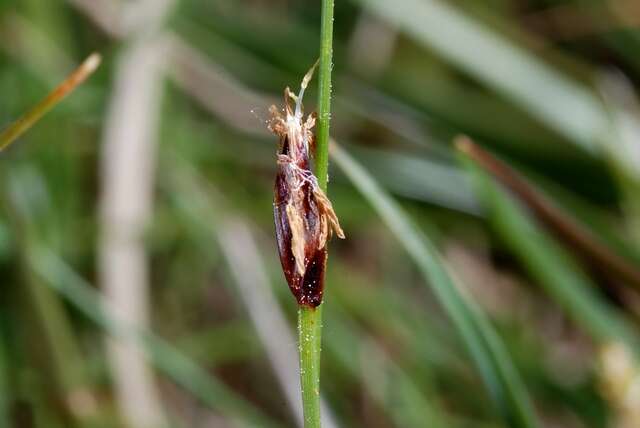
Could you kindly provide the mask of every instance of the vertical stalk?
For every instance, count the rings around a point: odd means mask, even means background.
[[[43,99],[15,122],[0,133],[0,151],[4,149],[8,146],[30,128],[48,112],[79,85],[86,80],[86,78],[96,70],[100,63],[101,59],[99,54],[95,53],[91,55],[57,87]]]
[[[333,33],[333,18],[334,0],[322,0],[322,13],[320,51],[319,76],[318,122],[315,160],[316,158],[315,170],[315,174],[323,191],[327,191],[328,161],[329,129],[330,116],[332,55],[333,51],[332,47]]]
[[[322,315],[322,304],[316,308],[305,306],[300,306],[298,315],[299,319],[298,324],[299,340],[300,362],[300,370],[304,423],[305,428],[321,428],[320,415],[320,392],[319,388],[321,343]]]
[[[322,317],[322,304],[316,308],[300,306],[298,316],[301,387],[305,428],[320,428],[320,364]],[[331,78],[332,62],[333,18],[334,0],[322,0],[319,76],[318,123],[316,145],[315,162],[315,174],[323,191],[327,192],[328,166],[329,129],[331,98]]]

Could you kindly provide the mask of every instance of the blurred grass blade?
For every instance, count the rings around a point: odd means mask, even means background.
[[[596,339],[602,341],[621,340],[637,350],[637,337],[625,320],[617,312],[598,297],[595,286],[584,273],[577,268],[573,261],[562,248],[542,232],[538,228],[515,202],[483,171],[468,159],[464,159],[465,165],[471,173],[481,201],[485,205],[488,216],[500,237],[511,251],[516,255],[528,271],[567,312],[573,319]]]
[[[90,76],[96,70],[100,64],[101,58],[99,54],[93,53],[57,87],[35,106],[16,121],[0,133],[0,151],[5,149],[38,121],[43,116]]]
[[[0,189],[0,194],[5,211],[7,224],[12,232],[16,257],[16,263],[20,270],[22,284],[25,289],[24,299],[21,305],[26,312],[33,314],[34,328],[30,335],[39,342],[39,348],[48,355],[48,364],[42,366],[47,372],[54,384],[56,393],[63,404],[65,412],[81,426],[90,425],[92,420],[98,420],[100,415],[93,411],[83,412],[73,403],[73,396],[80,390],[84,390],[88,403],[96,403],[96,397],[92,389],[85,358],[82,352],[78,337],[74,330],[72,321],[63,300],[53,291],[44,284],[40,277],[33,272],[30,255],[31,245],[37,232],[31,226],[34,210],[33,189],[40,178],[37,171],[30,166],[24,165],[18,168],[9,165],[0,171],[1,182],[7,184]],[[21,320],[28,323],[28,317]]]
[[[160,19],[173,2],[168,1],[144,2],[144,21],[138,30],[146,36],[142,38],[132,37],[117,59],[112,76],[113,84],[104,121],[99,160],[98,237],[97,242],[98,286],[108,298],[108,304],[115,308],[113,315],[125,322],[144,328],[150,324],[151,302],[150,258],[143,238],[145,225],[150,223],[154,209],[155,163],[165,76],[163,69],[167,54],[160,34],[161,30]],[[138,427],[167,426],[166,417],[160,398],[159,389],[152,370],[135,343],[124,343],[106,337],[107,357],[114,387],[117,408],[127,426]]]
[[[387,352],[353,322],[349,320],[343,309],[334,306],[326,307],[326,323],[332,333],[325,338],[325,347],[330,354],[355,377],[360,376],[367,392],[379,406],[387,412],[390,418],[398,427],[427,428],[441,428],[449,426],[447,417],[435,398],[435,393],[426,398],[416,383],[416,379],[406,372],[389,357]],[[369,367],[362,367],[362,361],[367,361]],[[377,373],[370,376],[366,373]]]
[[[631,233],[636,248],[640,248],[640,101],[635,94],[635,87],[623,74],[610,72],[600,77],[599,87],[612,121],[612,127],[609,137],[603,140],[611,169],[616,178],[621,198],[621,204],[625,217],[626,229]]]
[[[349,151],[362,163],[367,165],[372,175],[392,193],[472,215],[477,216],[481,214],[470,185],[467,179],[457,165],[437,161],[430,158],[404,154],[395,151],[363,148],[348,146]]]
[[[409,255],[418,266],[427,284],[435,294],[453,323],[470,353],[497,407],[513,427],[532,427],[537,426],[528,394],[501,341],[484,315],[474,304],[461,294],[440,258],[435,247],[396,203],[388,196],[362,167],[344,150],[334,143],[331,154],[334,160],[362,194],[371,204],[404,247]]]
[[[7,427],[11,427],[10,420],[10,389],[8,374],[9,376],[9,358],[5,338],[6,331],[3,319],[0,319],[0,426]]]
[[[282,390],[298,427],[304,426],[300,391],[299,368],[296,356],[296,345],[285,318],[270,288],[269,279],[248,225],[240,219],[236,218],[226,220],[216,225],[214,232],[225,258],[239,295],[253,324]],[[201,230],[209,239],[212,230]],[[335,426],[325,420],[325,425]]]
[[[445,59],[519,105],[547,126],[587,150],[596,150],[595,141],[605,135],[608,121],[607,116],[595,95],[583,87],[499,34],[484,27],[443,1],[435,0],[400,0],[392,2],[384,0],[356,0],[363,6],[405,31],[420,43],[432,49]]]
[[[110,334],[122,340],[138,342],[158,369],[204,404],[246,427],[282,427],[279,423],[272,420],[227,387],[213,378],[204,370],[168,342],[150,332],[133,328],[118,321],[105,311],[100,297],[85,280],[78,275],[64,262],[47,250],[40,249],[33,252],[33,263],[39,275],[55,290],[86,316]]]
[[[610,275],[640,288],[640,272],[637,268],[597,241],[592,233],[563,212],[541,193],[530,185],[513,170],[509,166],[482,149],[466,137],[461,137],[456,140],[456,147],[485,170],[492,174],[497,180],[516,194],[523,203],[527,205],[541,221],[571,245],[588,260],[595,263],[597,268]]]

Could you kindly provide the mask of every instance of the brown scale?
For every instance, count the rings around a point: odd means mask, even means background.
[[[303,121],[301,103],[304,92],[313,73],[315,64],[303,79],[298,97],[285,88],[285,102],[284,117],[274,105],[270,109],[272,117],[268,128],[279,137],[279,148],[277,158],[277,172],[274,193],[274,212],[276,235],[280,259],[287,282],[299,305],[315,307],[321,304],[323,295],[325,266],[327,258],[326,244],[333,230],[341,239],[344,235],[330,201],[319,186],[316,178],[310,168],[309,152],[313,147],[315,138],[312,131],[316,118],[315,114],[311,114]],[[290,100],[295,101],[295,111],[291,110]]]

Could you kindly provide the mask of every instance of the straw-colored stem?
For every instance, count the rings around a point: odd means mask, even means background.
[[[100,64],[101,58],[99,54],[93,53],[59,85],[35,106],[16,121],[0,133],[0,151],[2,151],[36,123],[41,117],[49,111],[79,85],[86,80],[86,78],[94,72]]]

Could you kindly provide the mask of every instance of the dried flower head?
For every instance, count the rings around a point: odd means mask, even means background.
[[[270,107],[271,117],[268,128],[279,137],[274,203],[274,212],[277,244],[284,273],[290,289],[300,305],[316,307],[322,302],[325,266],[327,257],[326,243],[334,231],[339,238],[345,237],[330,201],[318,184],[317,179],[310,168],[310,153],[314,146],[315,137],[312,130],[316,121],[315,112],[304,118],[302,110],[302,97],[315,69],[317,62],[303,78],[300,91],[297,96],[287,87],[284,92],[284,116],[275,105]]]

